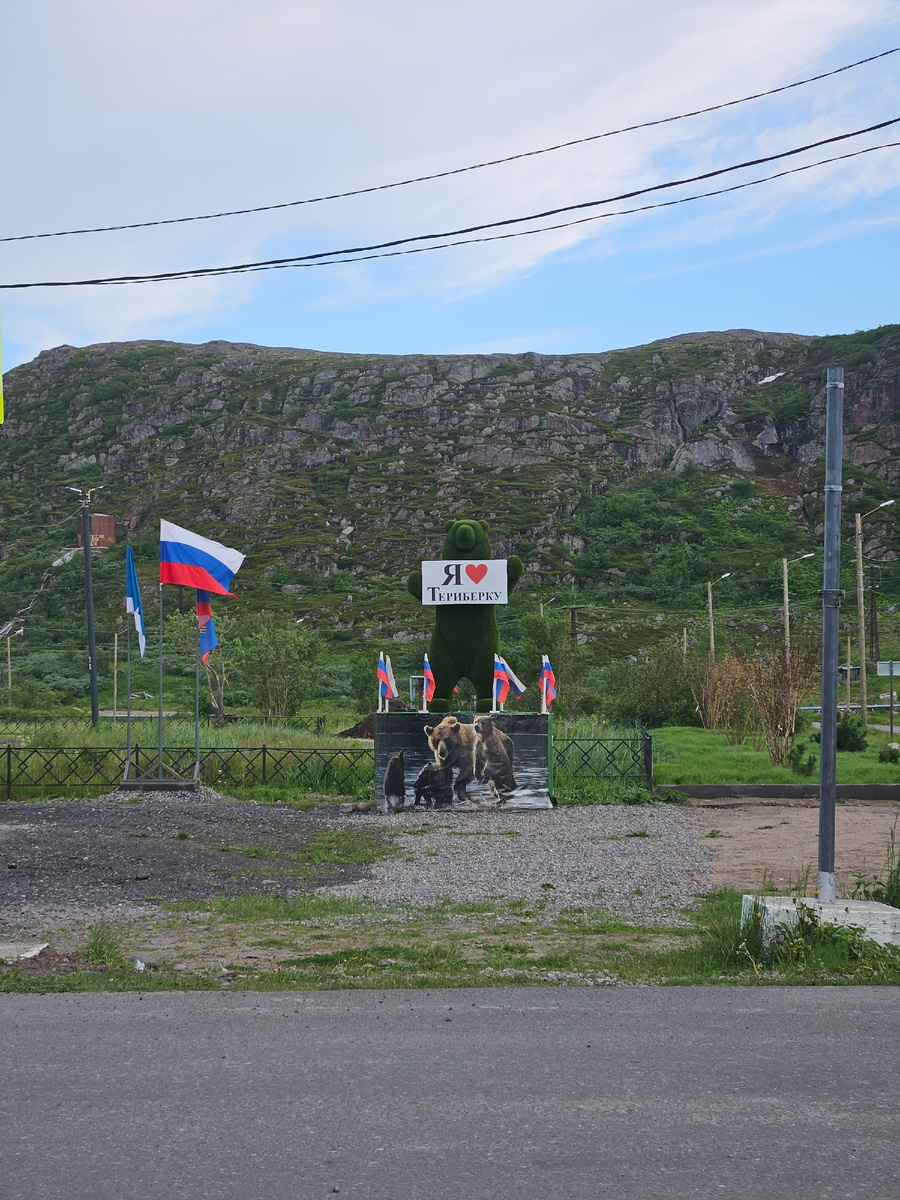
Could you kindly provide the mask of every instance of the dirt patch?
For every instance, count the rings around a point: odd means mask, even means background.
[[[283,807],[245,804],[211,793],[188,797],[157,792],[136,801],[134,795],[114,794],[97,800],[7,804],[0,807],[0,924],[12,928],[53,927],[78,921],[136,917],[152,910],[153,901],[212,897],[230,893],[297,895],[324,885],[347,884],[366,876],[367,866],[352,862],[309,861],[311,857],[327,860],[327,833],[344,825],[328,805],[306,813]],[[372,846],[388,841],[372,831]]]
[[[712,886],[730,886],[749,891],[766,888],[770,891],[788,892],[806,880],[815,888],[818,856],[818,804],[817,800],[783,801],[750,798],[739,801],[695,801],[692,807],[703,823],[703,839],[712,851]],[[900,804],[875,802],[837,803],[835,823],[835,865],[839,893],[849,894],[858,875],[883,874],[887,857],[890,835],[900,816]]]

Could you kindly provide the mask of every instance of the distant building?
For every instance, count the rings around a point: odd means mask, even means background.
[[[114,516],[98,513],[92,513],[90,523],[92,548],[103,548],[116,545],[116,520]],[[77,545],[83,548],[83,531],[81,514],[79,513],[77,523]]]

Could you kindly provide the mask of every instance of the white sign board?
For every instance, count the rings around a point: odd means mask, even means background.
[[[424,605],[504,604],[508,603],[507,560],[486,559],[482,560],[422,560],[422,601]]]
[[[900,676],[900,661],[877,661],[877,672],[878,676],[886,676],[895,675]]]

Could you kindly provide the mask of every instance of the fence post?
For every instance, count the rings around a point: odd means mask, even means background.
[[[263,742],[262,749],[262,783],[266,785],[267,777],[267,753],[266,744]]]
[[[652,737],[641,723],[640,728],[642,738],[645,770],[647,779],[648,788],[651,792],[654,786],[653,773]]]
[[[12,747],[11,742],[7,744],[6,763],[6,799],[11,800],[12,784]]]
[[[135,745],[134,752],[134,765],[135,775],[139,777],[140,773],[139,768],[139,757],[140,749],[139,745]]]

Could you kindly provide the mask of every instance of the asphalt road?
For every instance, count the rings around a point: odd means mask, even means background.
[[[900,1194],[900,990],[885,988],[769,988],[489,989],[435,992],[349,992],[0,996],[0,1195],[6,1200],[88,1200],[183,1196],[198,1200],[323,1200],[338,1193],[349,1200],[561,1200],[602,1197],[648,1200],[696,1197],[893,1200]]]

